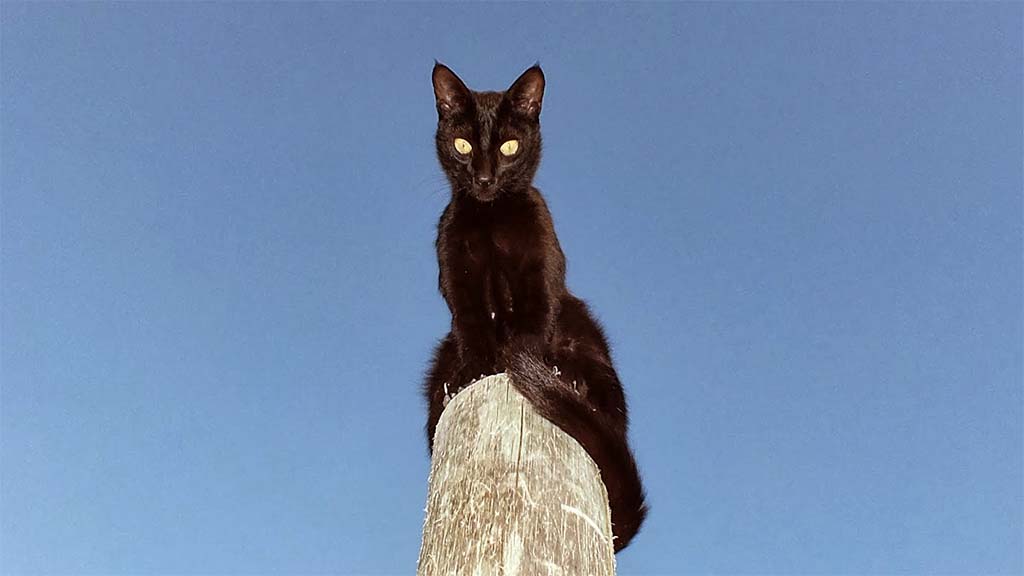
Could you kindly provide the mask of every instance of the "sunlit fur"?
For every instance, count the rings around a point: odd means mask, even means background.
[[[538,190],[531,185],[541,157],[540,115],[545,79],[539,66],[530,67],[506,92],[473,92],[449,68],[437,63],[432,76],[438,113],[436,145],[438,159],[451,186],[452,196],[439,221],[436,244],[439,267],[439,288],[452,314],[451,331],[438,345],[423,389],[428,403],[427,433],[429,446],[447,397],[480,376],[504,371],[539,413],[576,439],[598,465],[609,495],[616,551],[626,546],[638,531],[647,511],[637,467],[627,442],[628,420],[625,399],[603,331],[583,301],[571,294],[565,285],[565,261],[547,205]],[[500,144],[513,139],[520,141],[518,153],[507,157],[499,152]],[[454,147],[455,138],[464,138],[473,146],[470,154],[460,154]]]

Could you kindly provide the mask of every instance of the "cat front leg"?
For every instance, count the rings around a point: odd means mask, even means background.
[[[492,324],[477,320],[474,316],[467,315],[461,317],[453,315],[452,330],[458,344],[458,350],[461,361],[463,375],[470,380],[492,374],[496,371],[497,342],[492,328]]]
[[[451,332],[456,344],[462,368],[460,373],[471,379],[494,373],[498,346],[493,321],[488,310],[487,285],[485,272],[468,259],[456,257],[449,261],[442,279],[443,291],[452,315]],[[469,382],[459,382],[460,386]]]
[[[507,345],[510,351],[525,352],[540,358],[546,354],[554,325],[556,301],[549,288],[548,278],[543,261],[538,260],[523,267],[510,283],[512,294],[513,310],[510,315],[511,336]]]

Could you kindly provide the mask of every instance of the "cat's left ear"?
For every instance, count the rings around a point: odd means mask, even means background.
[[[445,65],[435,61],[435,65],[432,74],[432,80],[438,112],[442,116],[452,116],[463,112],[469,104],[470,99],[469,90],[458,76]]]
[[[516,111],[532,120],[537,120],[541,111],[545,80],[543,73],[538,63],[524,72],[512,85],[505,94]]]

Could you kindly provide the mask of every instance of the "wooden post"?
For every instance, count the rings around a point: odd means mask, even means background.
[[[596,465],[576,441],[533,411],[528,401],[518,393],[504,373],[482,379],[458,394],[447,406],[436,429],[422,544],[417,576],[585,576],[606,576],[616,574],[607,494]]]

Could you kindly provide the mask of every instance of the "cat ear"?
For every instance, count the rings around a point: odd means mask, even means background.
[[[535,64],[521,75],[508,90],[506,95],[516,111],[533,120],[538,118],[541,110],[545,81],[544,75],[539,64]]]
[[[457,75],[445,65],[435,61],[435,65],[433,69],[432,78],[437,108],[439,115],[446,116],[453,115],[465,109],[470,100],[469,90]]]

